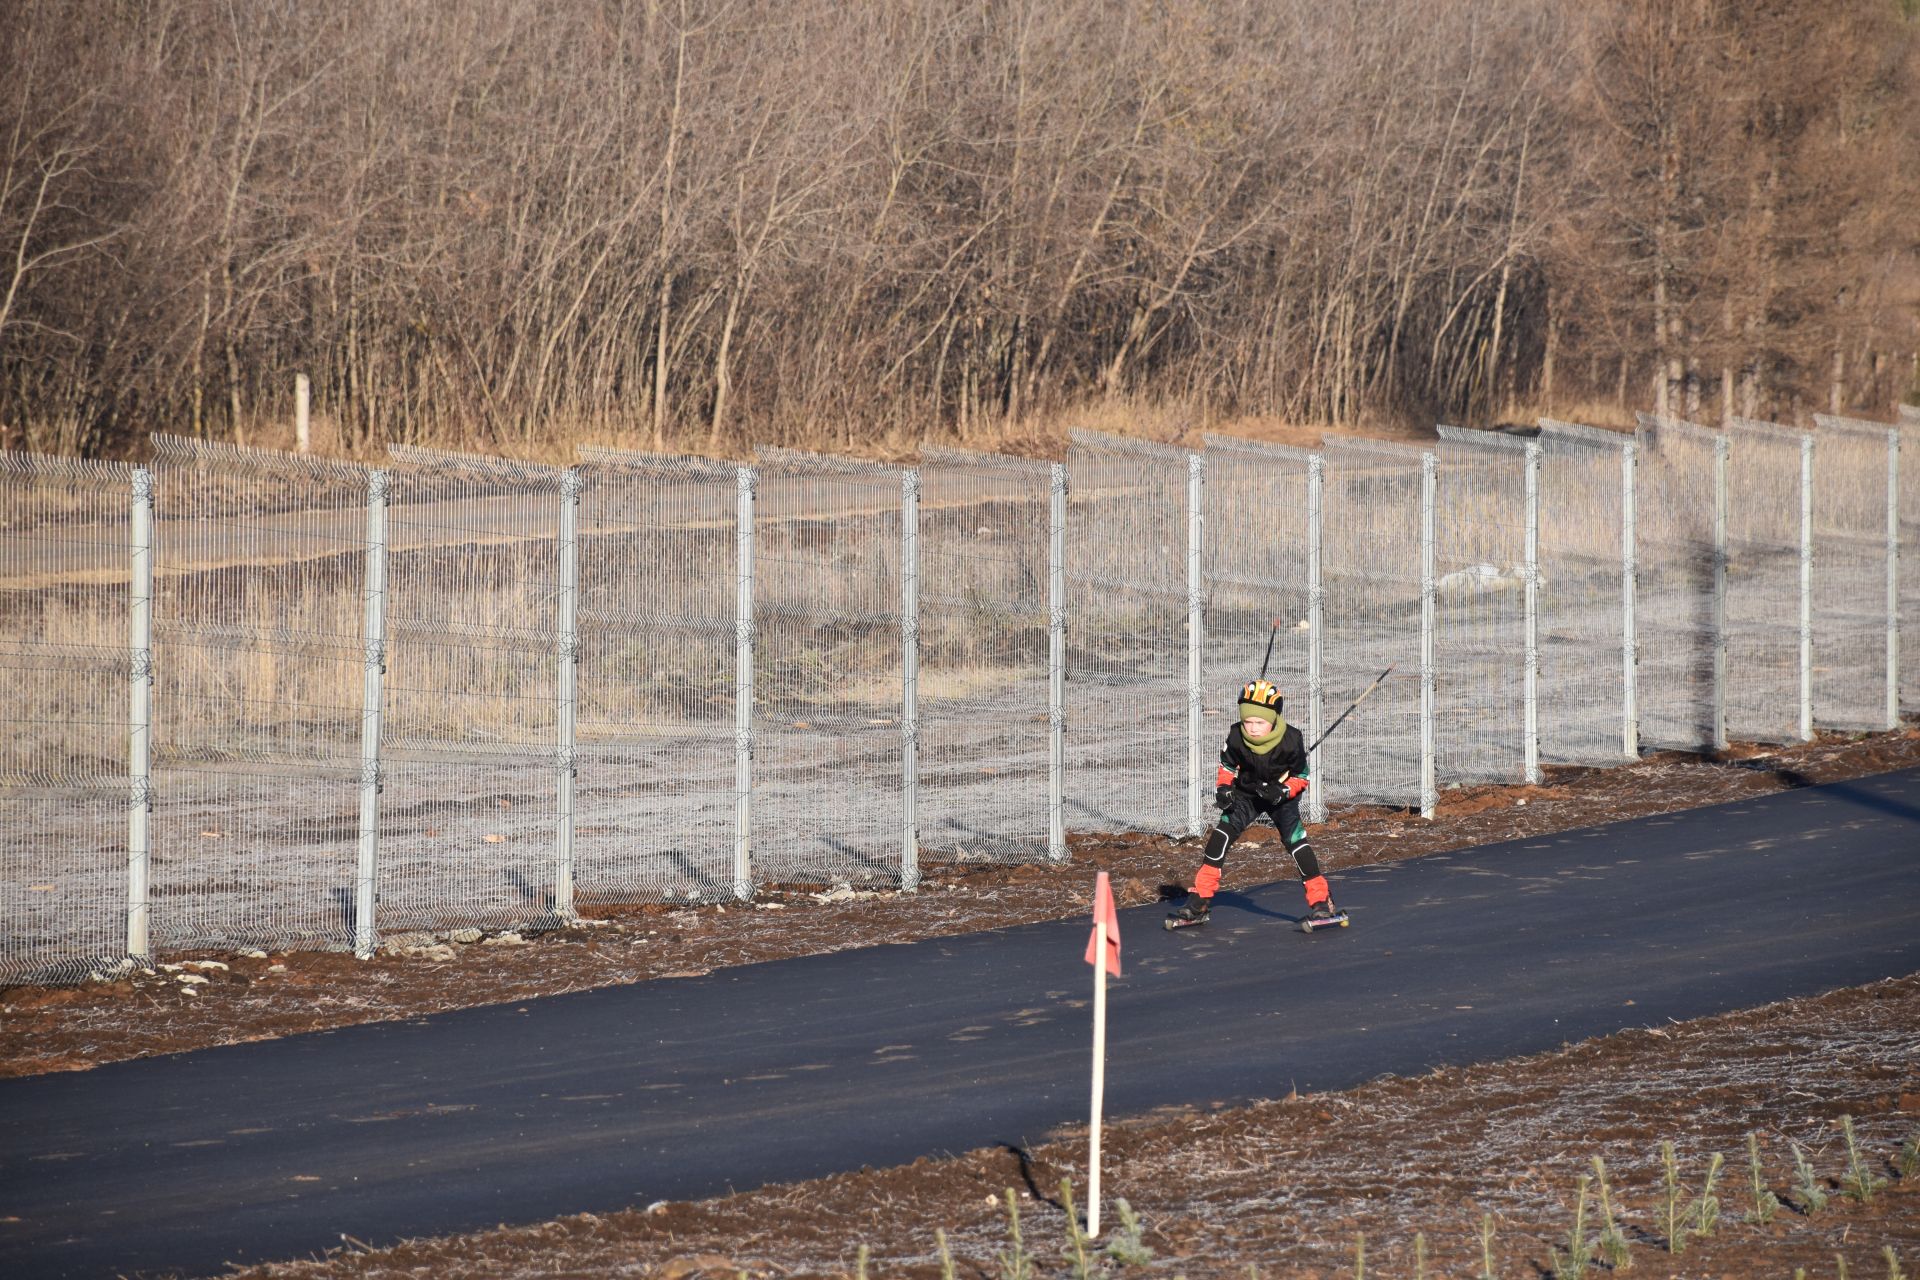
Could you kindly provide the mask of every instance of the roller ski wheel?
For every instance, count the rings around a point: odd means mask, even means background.
[[[1210,918],[1210,903],[1203,899],[1195,899],[1190,897],[1187,903],[1167,915],[1164,922],[1164,928],[1169,931],[1206,925]]]
[[[1300,924],[1301,931],[1310,934],[1318,930],[1335,927],[1344,928],[1349,927],[1350,919],[1346,912],[1328,903],[1310,910]]]

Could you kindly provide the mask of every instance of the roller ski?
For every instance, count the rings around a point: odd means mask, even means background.
[[[1205,925],[1210,920],[1210,899],[1194,894],[1189,894],[1183,905],[1167,915],[1163,927],[1168,931]]]
[[[1349,926],[1350,920],[1347,913],[1337,907],[1329,900],[1323,900],[1311,906],[1300,924],[1301,931],[1309,934],[1320,929],[1335,927],[1345,928]]]

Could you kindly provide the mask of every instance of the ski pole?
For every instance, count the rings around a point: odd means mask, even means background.
[[[1260,679],[1266,677],[1278,629],[1281,620],[1275,619],[1260,672]]]
[[[1397,664],[1393,664],[1381,672],[1374,680],[1307,749],[1309,753],[1319,747],[1331,734],[1384,680]]]

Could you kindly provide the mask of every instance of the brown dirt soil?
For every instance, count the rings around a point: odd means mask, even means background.
[[[1920,975],[1692,1022],[1624,1032],[1542,1055],[1235,1108],[1160,1113],[1108,1126],[1105,1137],[1106,1224],[1118,1227],[1115,1197],[1129,1200],[1151,1261],[1095,1255],[1087,1274],[1216,1277],[1353,1275],[1358,1236],[1372,1273],[1399,1276],[1425,1275],[1482,1276],[1482,1222],[1492,1220],[1491,1275],[1552,1278],[1566,1257],[1577,1180],[1605,1159],[1611,1209],[1636,1275],[1730,1277],[1836,1276],[1836,1257],[1863,1280],[1891,1275],[1882,1249],[1892,1247],[1902,1268],[1920,1267],[1920,1176],[1899,1173],[1903,1146],[1920,1140]],[[252,1268],[245,1280],[396,1280],[400,1277],[849,1277],[861,1274],[860,1247],[871,1250],[865,1275],[933,1280],[942,1274],[936,1231],[944,1232],[957,1276],[977,1280],[1013,1275],[1006,1190],[1012,1188],[1034,1280],[1075,1275],[1060,1180],[1086,1191],[1084,1132],[1068,1130],[1029,1150],[998,1148],[696,1202],[667,1202],[628,1210]],[[1674,1143],[1682,1206],[1695,1226],[1710,1156],[1725,1155],[1711,1234],[1686,1233],[1681,1254],[1670,1253],[1660,1145]],[[1880,1185],[1865,1202],[1844,1194],[1850,1160],[1841,1117],[1852,1116],[1861,1166]],[[1769,1223],[1754,1222],[1747,1134],[1757,1135],[1762,1187],[1783,1202]],[[1816,1212],[1794,1178],[1793,1145],[1802,1148],[1828,1204]],[[1584,1224],[1590,1246],[1605,1227],[1595,1186]]]
[[[412,954],[384,954],[368,961],[330,952],[174,954],[161,969],[71,988],[15,987],[0,992],[0,1078],[86,1068],[112,1061],[653,979],[705,973],[719,967],[1071,917],[1088,911],[1091,871],[1109,870],[1120,906],[1150,902],[1189,880],[1198,857],[1198,843],[1145,835],[1072,836],[1072,867],[927,864],[917,893],[862,893],[834,902],[794,887],[768,889],[751,905],[589,907],[593,919],[580,926],[526,937],[495,935],[467,945],[413,937]],[[1714,759],[1668,752],[1620,768],[1550,770],[1546,785],[1445,791],[1435,821],[1399,809],[1337,806],[1313,842],[1336,886],[1340,869],[1733,800],[1790,788],[1920,765],[1920,730],[1826,738],[1788,749],[1738,746]],[[1251,830],[1230,857],[1227,884],[1253,884],[1298,874],[1269,828]]]

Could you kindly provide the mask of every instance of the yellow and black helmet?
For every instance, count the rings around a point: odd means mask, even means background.
[[[1285,701],[1278,686],[1263,677],[1249,682],[1243,687],[1239,700],[1240,715],[1242,719],[1252,716],[1278,721]]]

